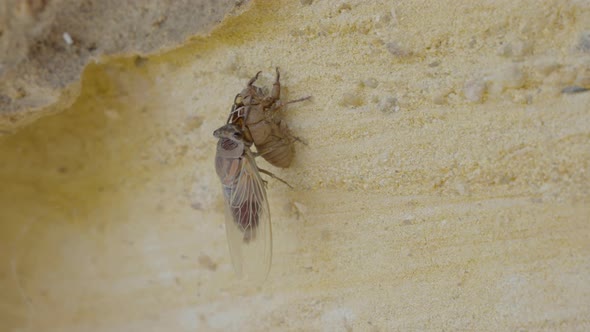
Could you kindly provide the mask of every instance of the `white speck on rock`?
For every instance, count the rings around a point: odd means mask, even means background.
[[[338,308],[325,312],[322,316],[322,331],[351,331],[352,329],[351,324],[355,317],[354,313],[350,309],[346,308]]]
[[[469,195],[469,189],[468,184],[462,181],[457,181],[454,186],[456,188],[454,188],[457,193],[462,196]]]
[[[525,83],[525,76],[523,72],[518,65],[512,65],[497,72],[491,79],[492,86],[489,91],[495,94],[500,94],[507,89],[515,89],[523,87]]]
[[[207,210],[213,208],[220,198],[218,191],[216,190],[219,186],[219,182],[218,178],[209,174],[209,173],[199,169],[194,175],[194,179],[196,179],[190,193],[191,201],[191,207],[197,210]]]
[[[377,164],[380,165],[388,165],[391,159],[391,153],[386,151],[386,152],[381,153],[377,159]]]
[[[478,79],[474,79],[466,82],[463,88],[463,93],[466,99],[474,103],[480,103],[483,101],[484,95],[487,90],[487,84],[483,79],[479,78]]]
[[[72,45],[74,42],[71,36],[68,32],[64,32],[63,34],[63,38],[66,44],[68,45]]]
[[[525,76],[521,69],[517,66],[512,66],[503,71],[502,71],[498,77],[504,84],[504,87],[509,88],[519,88],[523,86],[525,81]]]
[[[416,220],[416,216],[415,216],[411,214],[407,214],[403,216],[402,217],[402,221],[403,225],[411,225]]]

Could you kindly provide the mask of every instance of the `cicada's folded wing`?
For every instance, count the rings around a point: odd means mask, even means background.
[[[231,187],[224,186],[224,196],[226,204],[225,223],[229,247],[233,265],[238,276],[243,276],[249,280],[260,282],[264,281],[269,273],[272,257],[272,240],[270,214],[264,184],[251,153],[248,149],[242,160],[242,166],[235,186]]]

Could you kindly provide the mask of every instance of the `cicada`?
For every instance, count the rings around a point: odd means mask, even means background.
[[[290,165],[294,157],[294,142],[301,140],[292,134],[284,120],[283,120],[279,111],[287,104],[293,103],[309,99],[309,96],[284,103],[280,100],[280,74],[278,68],[276,68],[276,79],[273,85],[272,91],[269,96],[263,89],[254,85],[254,84],[261,72],[259,72],[248,82],[246,87],[236,96],[227,122],[239,125],[242,129],[245,135],[245,139],[253,143],[257,149],[257,153],[265,159],[271,164],[277,167],[285,168]]]
[[[252,143],[244,139],[244,132],[233,123],[229,123],[214,131],[214,136],[218,138],[215,162],[216,171],[222,183],[223,193],[225,204],[225,225],[232,263],[238,276],[245,276],[248,280],[261,281],[266,279],[270,269],[272,257],[272,240],[270,214],[265,188],[265,183],[261,176],[250,147]]]

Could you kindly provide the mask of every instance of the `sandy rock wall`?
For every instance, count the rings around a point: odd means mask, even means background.
[[[198,37],[179,49],[137,61],[133,58],[114,59],[85,67],[80,93],[71,107],[0,139],[0,323],[5,330],[38,331],[144,331],[309,330],[313,331],[470,330],[587,330],[590,323],[590,98],[589,3],[582,1],[303,1],[253,1],[241,15],[228,18],[208,37]],[[298,146],[293,166],[281,171],[261,160],[258,164],[292,183],[294,190],[269,180],[268,192],[273,219],[274,261],[268,281],[261,288],[235,280],[225,240],[220,186],[213,167],[215,141],[211,132],[224,123],[234,96],[257,71],[262,70],[260,85],[270,86],[275,65],[281,68],[286,100],[312,94],[312,101],[288,106],[284,114],[293,132],[308,143]]]

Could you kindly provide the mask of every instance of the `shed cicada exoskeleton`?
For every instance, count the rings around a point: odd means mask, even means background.
[[[291,133],[286,123],[282,118],[280,111],[285,105],[310,99],[310,96],[282,103],[280,99],[280,74],[278,68],[276,68],[276,78],[270,95],[264,92],[264,90],[254,85],[254,83],[258,78],[260,71],[248,82],[246,88],[241,91],[236,97],[227,122],[241,126],[246,140],[253,142],[256,148],[258,154],[274,166],[284,168],[289,167],[294,157],[294,142],[301,140]]]

